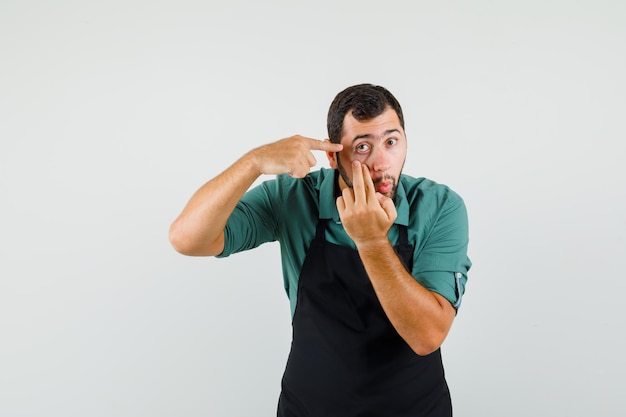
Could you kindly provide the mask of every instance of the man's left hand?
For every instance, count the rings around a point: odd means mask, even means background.
[[[384,241],[388,241],[387,234],[397,215],[393,200],[377,192],[367,166],[355,160],[352,164],[353,179],[352,177],[353,187],[345,187],[342,191],[342,196],[338,197],[336,202],[340,218],[346,231],[358,247],[365,245],[374,244]]]

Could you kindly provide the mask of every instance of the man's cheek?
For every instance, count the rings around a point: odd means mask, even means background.
[[[360,162],[362,164],[368,165],[367,163],[367,159],[368,159],[366,155],[356,154],[352,154],[350,158],[350,160],[351,162],[356,161]]]

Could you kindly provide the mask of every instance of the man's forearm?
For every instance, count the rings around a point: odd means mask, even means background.
[[[420,355],[426,355],[440,347],[448,333],[455,315],[455,311],[451,304],[442,296],[427,289],[417,282],[405,268],[388,240],[381,241],[358,247],[360,256],[379,300],[392,325],[415,352]]]
[[[219,175],[206,183],[196,191],[180,214],[170,227],[169,238],[173,247],[182,254],[194,256],[214,256],[220,254],[224,249],[223,231],[229,217],[237,203],[248,189],[260,175],[259,170],[249,152]]]

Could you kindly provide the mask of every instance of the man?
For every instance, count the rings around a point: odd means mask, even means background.
[[[471,263],[467,257],[468,231],[466,210],[462,199],[447,187],[423,178],[415,178],[402,174],[407,149],[403,113],[395,97],[385,88],[364,83],[344,89],[333,101],[328,112],[328,141],[294,136],[252,150],[196,192],[170,228],[170,240],[175,249],[186,255],[226,256],[271,241],[280,241],[285,287],[290,300],[293,320],[293,341],[282,384],[277,414],[282,417],[383,416],[450,416],[452,411],[439,348],[449,331],[461,299]],[[316,161],[312,151],[325,151],[331,168],[310,172]],[[254,181],[262,174],[278,174],[275,178],[247,191]]]

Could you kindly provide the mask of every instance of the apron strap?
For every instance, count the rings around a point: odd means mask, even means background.
[[[398,244],[401,246],[409,246],[408,235],[408,227],[404,225],[398,225],[399,229],[399,235]]]
[[[325,232],[328,219],[324,219],[320,218],[317,223],[316,230],[315,239],[320,240],[325,240]]]

